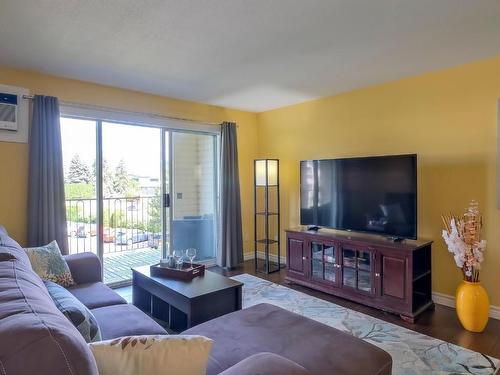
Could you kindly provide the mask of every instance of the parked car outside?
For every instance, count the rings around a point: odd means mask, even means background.
[[[112,233],[108,232],[110,231],[105,229],[104,233],[103,234],[103,242],[106,243],[111,243],[115,242],[116,238],[116,236]]]
[[[128,233],[119,232],[117,235],[116,240],[116,244],[119,245],[131,245],[135,243],[138,243],[148,241],[148,235],[145,231],[142,231],[128,235],[126,234]]]
[[[162,236],[161,233],[151,233],[148,237],[148,245],[149,247],[154,249],[158,249],[160,245]]]
[[[86,227],[82,225],[83,226],[79,226],[76,231],[76,237],[79,238],[86,238],[90,235],[91,237],[96,236],[96,232],[95,229],[91,228],[90,231],[87,231]]]

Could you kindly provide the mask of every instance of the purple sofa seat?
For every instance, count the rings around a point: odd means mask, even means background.
[[[109,306],[93,309],[91,311],[97,320],[101,330],[101,335],[103,340],[111,339],[124,336],[135,335],[160,335],[168,333],[160,325],[132,304],[120,304],[119,305]]]
[[[364,374],[391,375],[392,360],[389,354],[377,347],[355,337],[323,324],[269,304],[259,304],[243,310],[228,314],[184,331],[183,334],[203,335],[214,340],[207,371],[207,375],[213,375],[218,374],[248,357],[261,352],[271,352],[293,361],[303,367],[313,375],[337,374],[352,375]]]
[[[78,284],[67,289],[74,295],[74,296],[88,308],[91,309],[121,304],[127,304],[126,300],[106,285],[99,281],[95,282],[91,282],[84,284]]]
[[[95,254],[88,252],[69,255],[64,256],[76,285],[69,288],[68,289],[77,299],[90,309],[114,305],[127,303],[123,298],[102,282],[102,269],[101,264],[98,258]]]
[[[73,295],[91,310],[99,325],[101,332],[101,336],[103,340],[112,339],[123,336],[138,335],[146,335],[150,334],[155,335],[168,334],[165,329],[144,313],[133,305],[129,304],[118,294],[106,285],[102,283],[102,276],[101,263],[95,254],[91,253],[82,253],[78,254],[64,256],[67,262],[73,277],[77,285],[67,288]]]

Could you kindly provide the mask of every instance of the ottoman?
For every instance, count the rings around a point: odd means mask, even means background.
[[[274,353],[295,362],[314,375],[339,374],[366,375],[370,374],[385,375],[391,375],[392,359],[388,353],[377,347],[360,339],[318,322],[269,304],[259,304],[248,308],[225,315],[186,330],[183,334],[203,335],[214,340],[207,371],[207,375],[213,375],[218,374],[246,358],[258,353],[265,352]]]

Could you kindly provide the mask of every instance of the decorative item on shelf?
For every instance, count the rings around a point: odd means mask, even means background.
[[[164,258],[160,259],[160,266],[164,267],[168,267],[169,266],[170,258],[168,255],[167,258]]]
[[[168,257],[160,259],[160,261],[159,265],[162,267],[166,267],[175,268],[175,260],[173,256],[169,255],[166,256]]]
[[[172,254],[173,259],[174,257],[175,266],[177,269],[181,269],[182,268],[183,260],[183,252],[180,250],[174,250]]]
[[[462,282],[458,287],[456,293],[456,306],[457,314],[462,325],[466,329],[473,332],[482,332],[487,325],[489,312],[489,301],[487,293],[480,283],[479,276],[479,271],[484,258],[484,253],[486,246],[486,241],[480,239],[482,224],[482,217],[480,212],[478,203],[472,200],[463,215],[458,217],[452,214],[442,215],[442,218],[445,228],[442,233],[443,238],[448,246],[448,250],[453,254],[456,265],[462,270],[463,278]]]
[[[198,251],[194,248],[189,248],[185,250],[185,255],[190,261],[191,267],[193,267],[193,261],[196,256],[197,252]]]
[[[279,183],[279,159],[261,159],[254,161],[254,252],[255,270],[260,272],[271,273],[279,271],[281,267],[280,259],[281,255],[280,250],[280,206]],[[258,263],[259,247],[262,247],[264,251],[264,270],[259,268]],[[270,262],[270,253],[272,249],[277,258],[276,262]],[[263,208],[259,208],[258,199],[263,200]],[[271,230],[274,229],[274,235],[271,239]],[[272,198],[272,204],[269,202]],[[271,205],[274,207],[270,210]]]
[[[176,264],[173,268],[164,266],[159,263],[150,266],[150,271],[152,276],[160,277],[173,278],[187,281],[191,280],[196,277],[204,275],[205,269],[205,265],[193,263],[184,262],[179,265]]]

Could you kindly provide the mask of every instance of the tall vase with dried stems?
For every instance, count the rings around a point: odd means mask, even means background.
[[[448,246],[448,250],[452,253],[457,266],[461,269],[463,276],[463,281],[458,287],[456,293],[456,308],[458,317],[463,327],[468,330],[474,332],[482,332],[487,325],[489,312],[489,301],[487,293],[480,283],[479,274],[481,264],[484,259],[484,251],[486,247],[486,241],[480,239],[480,234],[482,226],[482,217],[480,212],[478,203],[473,200],[462,216],[456,216],[452,214],[442,215],[442,218],[445,228],[442,233],[443,238]]]

